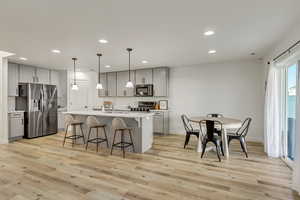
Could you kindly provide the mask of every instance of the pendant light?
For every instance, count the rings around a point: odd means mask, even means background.
[[[131,80],[131,76],[130,78],[131,72],[130,66],[131,62],[130,64],[130,59],[131,51],[134,49],[130,48],[125,49],[128,51],[129,55],[129,79],[126,85],[126,88],[133,88],[134,86]]]
[[[100,76],[101,78],[100,71],[100,59],[102,55],[102,54],[99,53],[97,54],[98,58],[98,82],[96,86],[96,89],[101,90],[103,89],[103,87],[101,83]]]
[[[76,83],[76,62],[77,58],[72,58],[72,59],[74,63],[74,71],[73,78],[74,80],[72,81],[74,81],[72,86],[72,90],[78,90],[79,88],[77,84]]]

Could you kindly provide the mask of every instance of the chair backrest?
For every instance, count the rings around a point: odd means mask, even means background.
[[[183,122],[184,127],[187,133],[188,132],[192,132],[193,130],[193,128],[191,124],[190,125],[190,120],[184,113],[183,115],[182,113],[181,118]]]
[[[218,125],[219,125],[222,130],[222,123],[218,121],[214,120],[203,120],[199,122],[200,130],[202,135],[205,136],[205,134],[208,140],[213,140],[215,131],[215,126]],[[204,128],[205,125],[205,129]],[[205,132],[203,131],[205,130]]]
[[[112,122],[112,128],[113,130],[120,129],[126,129],[127,127],[126,123],[125,122],[122,118],[114,118]]]
[[[90,127],[99,125],[99,122],[95,116],[88,116],[86,122],[87,126]]]
[[[247,134],[249,129],[250,124],[252,120],[251,118],[246,118],[242,124],[242,126],[237,130],[236,134],[240,136],[244,136],[244,138]]]
[[[65,127],[69,125],[72,125],[70,124],[74,121],[74,117],[72,115],[68,114],[67,113],[64,117],[64,121]]]
[[[207,114],[207,117],[219,118],[224,116],[222,114],[214,113],[209,113],[211,114]]]

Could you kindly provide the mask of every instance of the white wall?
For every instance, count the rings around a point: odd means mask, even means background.
[[[214,64],[202,65],[191,67],[185,67],[171,68],[170,75],[170,95],[169,99],[170,111],[170,132],[175,133],[185,133],[179,116],[184,113],[190,116],[202,116],[211,113],[221,113],[229,117],[240,119],[245,119],[247,116],[253,118],[253,123],[249,131],[248,140],[263,141],[263,118],[264,100],[263,67],[260,62],[247,61],[243,62],[237,62]]]

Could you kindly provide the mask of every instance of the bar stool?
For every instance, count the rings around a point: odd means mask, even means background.
[[[85,143],[85,141],[83,132],[82,128],[83,122],[79,121],[74,119],[72,115],[65,115],[65,125],[66,129],[64,138],[63,143],[63,147],[65,144],[66,139],[71,139],[72,141],[72,148],[76,143],[76,139],[82,138],[83,140],[84,145]],[[74,130],[72,135],[71,136],[67,136],[69,126],[71,126],[73,130]],[[79,126],[81,131],[81,134],[83,135],[77,135],[76,132],[76,127]]]
[[[94,116],[89,116],[86,121],[87,127],[88,125],[89,133],[88,131],[88,136],[86,144],[86,151],[88,147],[89,142],[90,143],[98,144],[97,145],[97,153],[98,151],[98,147],[100,143],[105,142],[106,142],[107,146],[108,149],[109,147],[108,140],[105,128],[107,126],[104,124],[100,124],[96,117]],[[96,129],[97,137],[90,139],[90,137],[92,129]],[[99,137],[99,129],[102,129],[104,133],[105,138]]]
[[[111,154],[112,156],[113,149],[114,147],[121,148],[123,152],[123,158],[125,158],[125,148],[132,146],[134,153],[135,151],[132,136],[132,129],[128,127],[127,126],[123,119],[119,118],[114,118],[112,122],[112,130],[114,130],[114,136],[111,149]],[[124,139],[124,134],[127,132],[129,134],[131,142],[125,142]],[[121,141],[117,143],[115,143],[115,138],[117,133],[120,133],[121,135]]]

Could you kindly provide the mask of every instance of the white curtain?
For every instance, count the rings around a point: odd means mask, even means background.
[[[271,63],[268,75],[266,92],[265,99],[265,130],[264,139],[265,143],[264,148],[265,146],[265,152],[271,157],[280,157],[282,154],[282,135],[281,131],[282,129],[281,124],[282,119],[281,115],[282,111],[281,106],[281,90],[282,86],[281,84],[282,80],[281,75],[282,77],[282,70],[277,67],[275,63]]]
[[[293,172],[293,187],[300,195],[300,94],[299,96],[300,92],[300,61],[298,61],[298,81],[297,96],[296,115],[296,135],[295,156]]]

